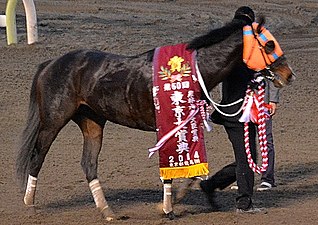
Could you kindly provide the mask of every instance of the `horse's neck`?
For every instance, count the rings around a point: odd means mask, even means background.
[[[208,48],[202,49],[199,50],[198,58],[199,68],[205,82],[206,88],[210,91],[219,83],[223,81],[232,71],[235,65],[242,62],[242,35],[240,32],[236,32],[236,33],[232,35],[227,39]]]

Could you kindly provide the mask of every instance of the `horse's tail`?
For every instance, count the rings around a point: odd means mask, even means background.
[[[38,152],[36,150],[36,143],[39,132],[40,124],[39,107],[36,100],[36,95],[37,97],[36,90],[37,82],[39,75],[43,70],[51,61],[51,60],[43,63],[39,66],[36,74],[33,80],[31,90],[29,106],[26,126],[24,129],[20,138],[20,142],[18,148],[17,158],[16,163],[16,171],[17,179],[21,187],[24,188],[26,184],[30,167],[31,160],[33,157],[37,157]]]

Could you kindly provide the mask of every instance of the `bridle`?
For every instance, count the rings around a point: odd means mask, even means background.
[[[285,61],[285,55],[281,56],[275,61],[269,65],[262,71],[261,72],[264,77],[270,81],[274,83],[275,82],[279,83],[282,86],[284,86],[284,84],[272,70],[272,68],[276,67],[282,63],[284,61]]]
[[[283,52],[275,38],[271,34],[265,27],[261,26],[256,23],[251,24],[253,25],[248,25],[243,28],[243,42],[244,48],[247,48],[249,50],[243,49],[243,60],[249,68],[258,72],[261,72],[264,77],[272,82],[276,82],[283,86],[283,82],[277,77],[272,68],[274,68],[281,64],[285,59]],[[252,57],[258,58],[256,60]],[[252,55],[256,53],[256,56]],[[262,60],[264,62],[259,62]],[[257,66],[254,65],[257,64]]]

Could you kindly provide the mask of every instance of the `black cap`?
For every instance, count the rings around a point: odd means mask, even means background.
[[[247,24],[252,24],[255,20],[255,15],[253,11],[250,7],[246,6],[241,6],[243,7],[238,8],[235,13],[234,19],[238,19],[245,20]]]

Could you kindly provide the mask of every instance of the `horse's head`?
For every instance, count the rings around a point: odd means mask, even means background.
[[[277,41],[268,30],[264,26],[265,20],[262,16],[259,23],[252,23],[254,24],[244,26],[243,31],[243,60],[250,69],[261,72],[265,77],[269,79],[273,82],[275,86],[280,88],[291,83],[295,78],[293,71],[287,63],[287,61]]]

